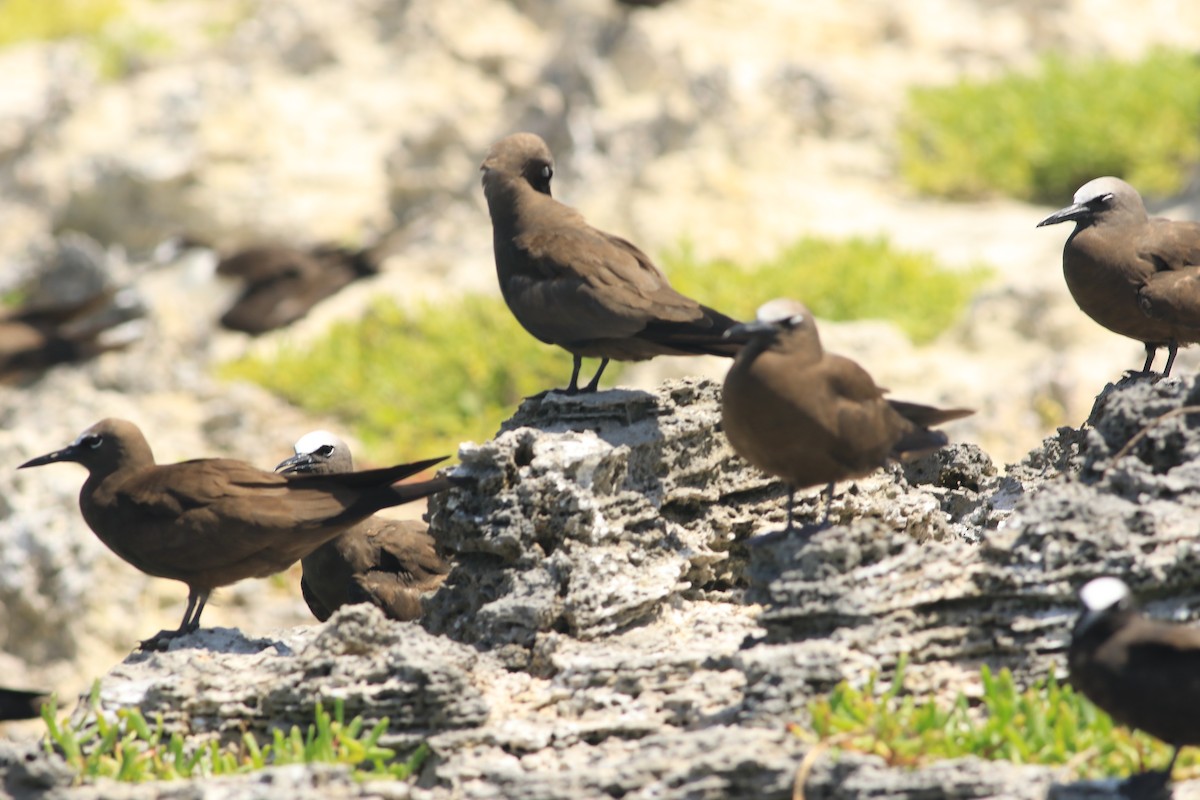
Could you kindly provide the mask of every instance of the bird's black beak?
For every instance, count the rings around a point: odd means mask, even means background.
[[[1038,223],[1036,227],[1041,227],[1068,221],[1077,221],[1089,216],[1092,213],[1087,204],[1083,203],[1076,203],[1059,210],[1050,215]]]
[[[64,448],[32,459],[18,466],[17,469],[21,469],[40,466],[57,462],[80,462],[80,447],[75,443]]]
[[[315,459],[311,453],[304,453],[302,454],[297,454],[282,461],[275,467],[275,472],[286,474],[304,474],[313,471]]]
[[[757,321],[740,323],[729,328],[722,334],[722,338],[738,343],[743,343],[758,335],[773,333],[777,330],[772,323]]]

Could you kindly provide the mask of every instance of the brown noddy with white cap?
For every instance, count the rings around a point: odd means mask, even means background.
[[[323,623],[342,605],[368,602],[376,605],[391,619],[406,621],[418,618],[422,614],[421,595],[436,590],[449,574],[450,566],[441,554],[425,523],[417,520],[396,520],[373,516],[354,525],[301,559],[303,574],[300,586],[305,600],[315,617]],[[280,463],[275,471],[291,475],[338,474],[354,471],[353,459],[348,444],[329,431],[317,430],[303,435],[294,445],[295,454]]]
[[[932,451],[948,443],[946,435],[928,427],[973,414],[968,409],[943,409],[884,398],[885,392],[856,361],[824,352],[812,314],[803,304],[789,299],[775,299],[759,307],[756,322],[735,326],[728,335],[745,343],[725,379],[722,397],[722,426],[735,452],[763,471],[783,479],[789,486],[787,529],[793,529],[792,509],[795,489],[825,485],[827,493],[824,523],[828,521],[834,482],[868,475],[887,461]]]
[[[560,346],[573,355],[573,372],[566,393],[595,391],[609,359],[636,361],[663,355],[736,355],[739,345],[721,337],[736,321],[675,291],[652,260],[629,241],[591,227],[576,210],[552,198],[550,187],[554,161],[547,144],[534,133],[515,133],[493,144],[481,166],[483,186],[493,227],[494,254],[502,296],[521,325],[539,341]],[[578,378],[583,357],[602,359],[592,380],[580,391]]]
[[[1147,356],[1141,373],[1149,373],[1158,347],[1168,348],[1168,358],[1162,374],[1168,376],[1180,346],[1200,341],[1200,223],[1149,217],[1139,193],[1124,181],[1109,175],[1087,182],[1074,194],[1073,203],[1038,222],[1038,227],[1069,221],[1077,223],[1063,249],[1063,272],[1069,290],[1078,306],[1095,321],[1112,331],[1143,342]]]
[[[1078,592],[1084,608],[1072,632],[1068,656],[1071,684],[1120,724],[1144,731],[1176,748],[1165,770],[1144,773],[1129,779],[1129,786],[1139,788],[1139,794],[1166,787],[1180,747],[1200,744],[1200,629],[1149,619],[1135,609],[1128,586],[1118,578],[1107,576],[1091,580]]]
[[[395,484],[440,462],[445,457],[386,468],[332,475],[287,476],[259,469],[239,460],[220,458],[197,459],[166,465],[157,465],[142,432],[130,421],[108,418],[87,429],[71,445],[20,465],[25,468],[63,461],[79,462],[90,472],[78,498],[83,518],[105,545],[123,559],[148,575],[182,581],[189,587],[188,605],[179,629],[162,632],[141,644],[143,648],[161,647],[171,639],[196,630],[207,599],[214,589],[248,578],[265,577],[281,571],[347,529],[380,509],[416,500],[450,487],[454,481],[445,477],[414,484]]]

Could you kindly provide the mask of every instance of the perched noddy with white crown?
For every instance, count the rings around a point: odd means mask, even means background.
[[[735,326],[727,335],[746,342],[725,379],[722,397],[722,426],[735,452],[763,471],[783,479],[789,487],[787,528],[793,528],[792,509],[796,489],[821,485],[827,488],[825,519],[827,523],[834,482],[867,475],[888,461],[935,450],[948,442],[946,435],[927,427],[973,414],[969,409],[943,409],[884,398],[885,392],[856,361],[824,352],[812,314],[801,302],[778,298],[759,307],[756,322]]]
[[[1200,341],[1200,223],[1149,217],[1139,193],[1126,182],[1114,177],[1100,177],[1086,183],[1075,193],[1073,203],[1038,222],[1038,227],[1069,221],[1077,223],[1063,249],[1063,272],[1069,290],[1078,306],[1090,317],[1113,332],[1144,342],[1147,357],[1141,373],[1149,373],[1159,346],[1168,348],[1168,358],[1162,374],[1168,376],[1180,346]]]
[[[1200,745],[1200,629],[1148,619],[1135,610],[1128,586],[1118,578],[1105,576],[1090,581],[1078,592],[1084,608],[1073,630],[1068,656],[1071,684],[1120,724],[1142,730],[1176,748],[1165,770],[1135,776],[1129,780],[1148,789],[1166,786],[1181,746]]]
[[[416,619],[422,614],[421,595],[436,590],[449,574],[450,566],[439,552],[426,524],[417,520],[395,520],[372,516],[354,525],[301,559],[303,574],[300,586],[305,600],[315,617],[323,623],[342,605],[370,602],[380,608],[389,618],[404,621]],[[295,454],[280,463],[275,471],[290,475],[343,474],[354,470],[353,459],[348,444],[329,431],[317,430],[303,435],[294,445]]]
[[[259,469],[239,460],[220,458],[198,459],[158,466],[141,431],[130,421],[108,418],[87,429],[71,445],[20,465],[25,468],[63,461],[79,462],[90,472],[79,495],[80,509],[87,524],[114,553],[148,575],[182,581],[189,587],[188,605],[179,629],[161,632],[140,645],[145,649],[162,646],[171,639],[196,630],[207,599],[214,589],[248,578],[264,577],[281,571],[348,528],[383,508],[414,501],[454,485],[447,477],[406,485],[394,483],[439,463],[445,457],[386,468],[332,475],[287,476]]]
[[[515,133],[493,144],[481,166],[482,182],[492,223],[494,254],[502,296],[521,325],[539,341],[560,346],[573,355],[573,371],[566,393],[595,391],[610,359],[636,361],[663,355],[736,355],[739,345],[721,337],[736,321],[675,291],[652,260],[629,241],[590,227],[578,211],[551,198],[553,158],[546,143],[534,133]],[[580,391],[578,381],[583,357],[602,359],[592,380]]]

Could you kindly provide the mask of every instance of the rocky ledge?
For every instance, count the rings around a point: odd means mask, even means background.
[[[461,447],[459,472],[474,479],[474,490],[449,492],[430,506],[431,529],[458,562],[419,624],[388,622],[373,607],[346,607],[324,624],[286,629],[257,640],[221,627],[181,638],[165,653],[134,654],[102,678],[100,701],[104,712],[135,705],[194,742],[309,724],[316,703],[342,699],[347,715],[391,720],[386,744],[405,750],[425,741],[433,751],[414,783],[355,782],[346,769],[275,768],[246,776],[169,784],[172,797],[650,798],[791,797],[800,788],[806,798],[995,796],[1060,798],[1116,796],[1116,781],[1072,782],[1053,769],[962,759],[910,771],[888,767],[878,758],[813,750],[786,726],[806,723],[806,703],[844,678],[859,683],[873,672],[889,679],[901,654],[909,658],[905,688],[924,697],[974,691],[980,665],[1010,668],[1021,683],[1065,669],[1063,656],[1077,608],[1074,591],[1091,576],[1123,575],[1153,614],[1191,619],[1200,587],[1200,532],[1194,522],[1200,491],[1200,427],[1183,409],[1200,398],[1200,381],[1129,379],[1105,389],[1083,429],[1064,429],[1002,475],[976,446],[959,445],[839,488],[831,526],[810,535],[783,534],[785,488],[742,463],[719,433],[719,387],[704,380],[671,381],[654,392],[618,390],[574,397],[550,394],[527,400],[494,440]],[[165,787],[109,784],[73,787],[63,765],[31,744],[0,744],[0,786],[13,796],[161,797]],[[814,495],[802,506],[802,521],[814,521],[820,509]],[[1200,781],[1177,785],[1176,797],[1200,795]]]

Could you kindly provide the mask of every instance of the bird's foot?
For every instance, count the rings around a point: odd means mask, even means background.
[[[831,527],[831,523],[827,519],[823,521],[801,525],[794,525],[752,537],[746,540],[746,545],[750,548],[764,546],[794,536],[806,540],[810,538],[817,533]]]
[[[1171,797],[1170,782],[1170,770],[1146,771],[1132,776],[1121,782],[1119,786],[1122,794],[1132,800],[1164,800]]]
[[[143,651],[158,651],[162,652],[167,650],[171,641],[175,639],[195,631],[195,627],[191,629],[185,629],[163,630],[148,639],[139,642],[139,649]]]

